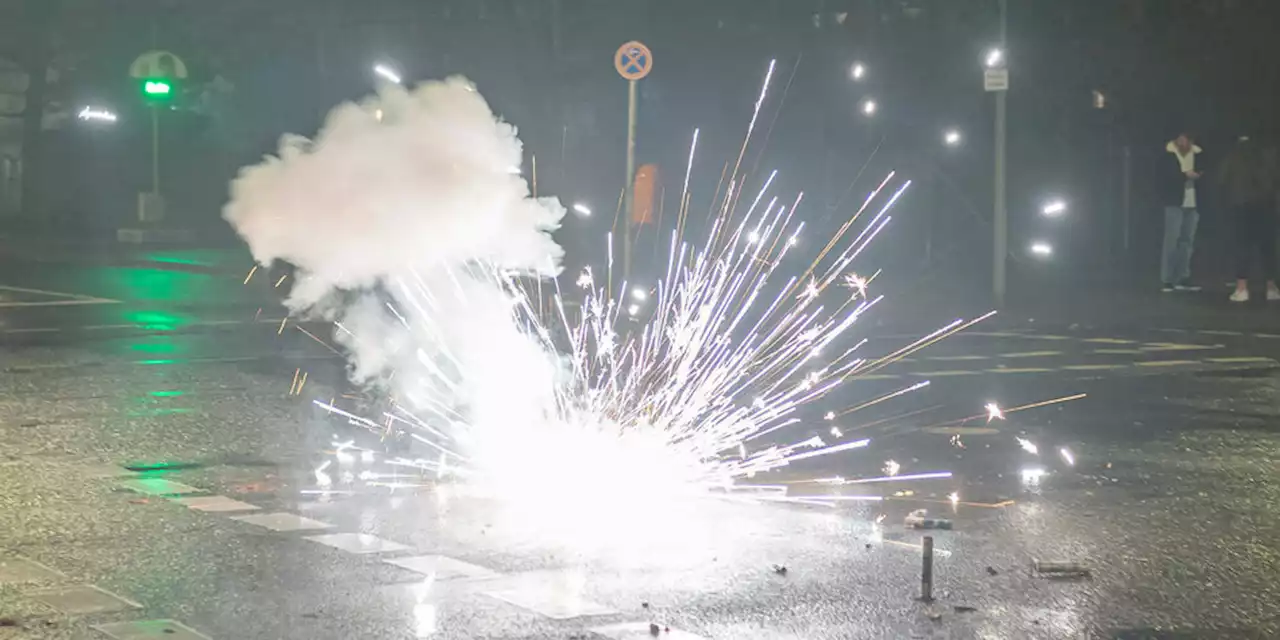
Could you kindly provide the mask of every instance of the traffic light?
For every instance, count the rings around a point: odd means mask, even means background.
[[[175,88],[173,84],[170,80],[162,78],[144,80],[142,84],[142,91],[145,99],[152,102],[166,102],[172,99],[175,93]]]

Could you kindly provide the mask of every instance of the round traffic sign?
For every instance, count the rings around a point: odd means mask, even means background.
[[[615,68],[624,79],[631,80],[639,80],[648,75],[652,68],[653,62],[652,55],[648,47],[638,41],[631,41],[621,46],[615,55]]]

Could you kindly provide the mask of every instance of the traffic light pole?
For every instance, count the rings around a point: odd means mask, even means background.
[[[152,142],[151,148],[152,154],[152,193],[158,197],[160,193],[160,173],[159,166],[160,162],[159,123],[159,108],[155,106],[151,106]]]

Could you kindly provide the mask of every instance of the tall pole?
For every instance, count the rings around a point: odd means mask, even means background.
[[[634,181],[634,163],[637,113],[637,80],[629,80],[627,141],[626,150],[626,166],[624,206],[623,211],[624,217],[623,276],[625,281],[629,281],[632,249],[632,216]]]
[[[151,106],[152,141],[152,193],[158,196],[160,192],[159,157],[159,108],[155,106]]]
[[[1005,302],[1007,283],[1006,262],[1008,250],[1008,217],[1006,205],[1006,90],[996,91],[995,124],[994,194],[993,303],[998,308],[1002,308]],[[1007,0],[999,0],[1000,14],[1000,25],[999,46],[1002,53],[1006,51],[1007,25]],[[1004,60],[1009,59],[1005,53]]]

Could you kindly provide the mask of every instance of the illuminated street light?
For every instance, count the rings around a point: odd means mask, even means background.
[[[862,113],[866,116],[871,116],[875,114],[877,110],[877,103],[873,100],[865,100],[862,104],[861,109]]]
[[[962,136],[960,131],[953,128],[944,132],[943,139],[946,146],[954,147],[959,145],[962,140]]]
[[[851,68],[850,74],[852,79],[856,81],[859,81],[863,79],[866,73],[866,68],[861,62],[855,62]]]
[[[1030,246],[1030,252],[1034,255],[1044,258],[1051,256],[1053,252],[1052,246],[1046,242],[1040,241],[1035,241]]]
[[[1052,217],[1057,217],[1067,211],[1067,203],[1060,199],[1055,199],[1045,204],[1042,208],[1042,213],[1047,216]]]
[[[117,122],[117,115],[108,110],[86,106],[79,112],[77,117],[82,120],[88,121]]]
[[[575,212],[584,217],[591,217],[592,211],[587,206],[581,203],[575,203],[571,206]]]
[[[1005,55],[1003,50],[999,48],[992,48],[987,53],[985,59],[985,66],[988,68],[997,68],[1003,66],[1005,62]]]
[[[391,68],[384,64],[376,64],[373,68],[374,73],[388,81],[395,84],[400,84],[402,80],[401,76]]]

